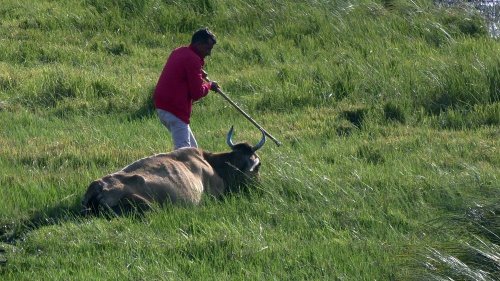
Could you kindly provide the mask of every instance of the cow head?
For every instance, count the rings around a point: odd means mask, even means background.
[[[246,142],[234,144],[232,140],[234,131],[232,126],[227,135],[226,141],[232,152],[224,153],[220,159],[219,157],[220,162],[214,167],[217,172],[224,180],[226,187],[229,192],[240,190],[241,187],[246,187],[249,182],[258,179],[259,170],[261,165],[260,159],[256,153],[265,143],[266,139],[264,132],[260,141],[254,147]]]
[[[227,135],[226,142],[232,151],[232,164],[239,170],[244,173],[248,175],[257,175],[261,164],[259,158],[255,152],[263,146],[266,140],[266,135],[262,132],[262,137],[259,143],[254,146],[252,146],[247,143],[239,143],[235,145],[232,140],[232,138],[234,131],[232,126]]]

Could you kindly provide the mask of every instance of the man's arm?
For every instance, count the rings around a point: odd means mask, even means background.
[[[205,82],[203,78],[203,72],[201,63],[194,61],[190,61],[185,64],[189,93],[192,100],[198,100],[207,95],[209,91],[212,86],[210,82]]]

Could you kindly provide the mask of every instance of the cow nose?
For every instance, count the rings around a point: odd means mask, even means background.
[[[257,158],[250,169],[248,170],[251,172],[258,172],[259,168],[261,164],[259,159]]]

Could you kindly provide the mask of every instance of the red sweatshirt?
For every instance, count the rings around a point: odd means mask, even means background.
[[[191,46],[184,46],[176,49],[171,53],[162,71],[153,96],[155,107],[169,112],[188,124],[190,123],[190,119],[193,101],[198,100],[207,95],[211,87],[211,83],[205,82],[202,77],[202,68],[204,65],[204,59],[198,55]]]

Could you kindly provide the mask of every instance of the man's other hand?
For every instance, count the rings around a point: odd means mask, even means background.
[[[218,86],[217,82],[213,81],[211,81],[211,90],[217,92],[219,91],[219,84]]]

